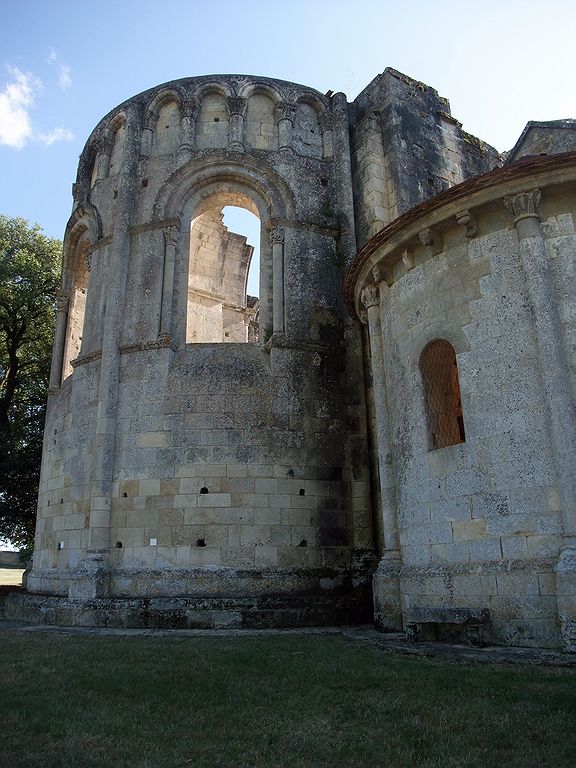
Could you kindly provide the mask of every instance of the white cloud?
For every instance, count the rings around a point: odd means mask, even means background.
[[[71,77],[70,75],[71,69],[69,66],[62,64],[60,68],[59,79],[59,85],[62,90],[66,90],[72,83]]]
[[[70,141],[74,139],[74,134],[67,129],[58,127],[47,133],[39,133],[37,137],[39,141],[48,146],[58,141]]]
[[[59,68],[58,84],[61,89],[65,90],[70,87],[72,83],[71,74],[71,68],[61,61],[58,51],[53,48],[51,48],[46,60],[48,63],[57,65]]]
[[[17,149],[21,149],[30,141],[36,141],[48,146],[60,141],[70,141],[74,139],[73,133],[66,128],[58,127],[46,133],[38,132],[33,126],[30,113],[37,94],[43,90],[43,83],[32,73],[22,71],[16,68],[8,67],[10,78],[8,82],[0,93],[0,145],[5,145]],[[49,60],[58,54],[52,50],[49,55]],[[70,79],[66,70],[63,77]],[[61,82],[61,87],[66,87]]]
[[[30,73],[25,73],[16,68],[8,67],[11,79],[0,94],[0,143],[20,150],[32,136],[33,131],[29,113],[29,108],[33,105],[35,94],[42,89],[42,82]]]

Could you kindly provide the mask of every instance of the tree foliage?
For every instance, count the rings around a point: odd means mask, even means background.
[[[60,267],[62,246],[60,241],[46,237],[39,226],[30,226],[25,219],[0,216],[0,537],[9,539],[18,546],[30,546],[33,540],[42,447],[42,440],[55,320],[55,295]]]

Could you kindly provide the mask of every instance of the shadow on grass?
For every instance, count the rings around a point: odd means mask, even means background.
[[[5,631],[0,638],[0,723],[0,765],[18,768],[175,768],[180,766],[254,768],[385,766],[389,768],[484,768],[493,764],[510,768],[573,768],[576,760],[576,670],[527,667],[474,666],[385,655],[374,648],[354,644],[337,637],[172,638],[68,636]]]

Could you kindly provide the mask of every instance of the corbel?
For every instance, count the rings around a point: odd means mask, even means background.
[[[412,270],[415,266],[415,259],[414,255],[411,251],[406,248],[402,254],[402,261],[405,267],[407,272]]]
[[[463,210],[456,214],[457,223],[465,228],[465,235],[469,240],[477,236],[479,231],[477,221],[473,214],[468,210]]]

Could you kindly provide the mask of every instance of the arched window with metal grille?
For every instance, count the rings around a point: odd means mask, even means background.
[[[446,340],[438,339],[429,343],[422,352],[420,358],[420,370],[423,384],[430,451],[465,442],[465,434],[457,363],[454,347]]]

